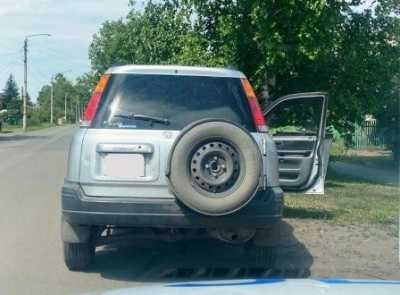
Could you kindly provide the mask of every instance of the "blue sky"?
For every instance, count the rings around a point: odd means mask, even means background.
[[[23,81],[23,41],[26,34],[49,33],[52,37],[44,37],[32,38],[29,42],[28,90],[34,101],[42,85],[48,83],[54,73],[70,70],[64,75],[71,80],[90,69],[88,57],[88,48],[93,34],[97,32],[104,21],[117,19],[126,15],[129,11],[128,0],[25,0],[0,0],[0,91],[2,90],[10,72],[14,75],[20,88]]]

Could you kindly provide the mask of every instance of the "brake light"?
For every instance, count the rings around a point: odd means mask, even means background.
[[[83,121],[81,121],[81,126],[90,126],[93,119],[97,111],[98,106],[101,98],[109,79],[110,75],[102,75],[86,107],[84,114]]]
[[[256,127],[259,132],[265,132],[267,131],[266,122],[262,111],[257,98],[251,85],[247,79],[241,79],[242,85],[249,103],[254,123],[255,123]]]

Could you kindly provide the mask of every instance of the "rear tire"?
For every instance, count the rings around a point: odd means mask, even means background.
[[[64,242],[63,246],[64,254],[64,259],[65,263],[69,270],[73,271],[84,270],[89,266],[92,261],[95,254],[95,246],[91,242],[85,243],[72,243]]]

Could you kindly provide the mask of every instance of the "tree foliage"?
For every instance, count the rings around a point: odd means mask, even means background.
[[[15,100],[19,98],[19,91],[18,86],[13,75],[11,74],[10,73],[9,77],[6,82],[5,87],[4,87],[2,96],[3,98],[3,104],[5,107],[13,100]]]
[[[89,54],[94,70],[98,72],[102,72],[112,65],[131,63],[140,64],[166,64],[176,62],[176,58],[182,54],[182,48],[186,37],[190,30],[190,23],[189,14],[187,10],[179,5],[174,1],[166,1],[156,4],[150,1],[145,7],[142,13],[133,9],[127,16],[125,20],[109,21],[104,24],[99,33],[95,35],[92,43],[90,47]]]
[[[264,103],[286,93],[310,91],[327,91],[331,94],[330,109],[330,120],[341,130],[351,128],[351,124],[362,119],[366,113],[378,114],[383,105],[394,99],[394,77],[399,75],[400,64],[398,7],[395,0],[378,0],[375,8],[359,11],[355,7],[364,1],[332,0],[292,1],[256,0],[165,0],[147,3],[142,11],[132,9],[125,19],[106,22],[93,40],[89,51],[93,68],[98,74],[114,64],[174,64],[234,67],[243,71],[250,79]]]
[[[147,2],[142,12],[133,8],[126,18],[105,23],[93,40],[89,51],[93,69],[98,74],[113,65],[121,63],[146,64],[176,64],[233,67],[242,71],[248,76],[264,105],[284,94],[309,91],[326,91],[330,94],[329,111],[329,122],[340,132],[351,132],[355,123],[362,121],[367,113],[377,118],[388,142],[394,151],[400,151],[400,19],[400,10],[398,0],[379,0],[371,2],[363,0],[314,0],[310,1],[292,0],[288,1],[262,0],[164,0]]]
[[[65,99],[67,99],[67,119],[71,121],[75,115],[75,106],[77,99],[76,91],[71,81],[67,80],[62,74],[57,74],[51,83],[53,87],[53,108],[54,120],[64,117],[65,105]],[[39,92],[37,102],[40,112],[37,116],[39,117],[39,121],[44,122],[50,122],[51,98],[51,84],[47,85],[44,85]]]
[[[91,96],[93,91],[95,88],[99,78],[99,76],[91,72],[84,74],[76,79],[76,81],[73,86],[74,87],[75,101],[77,103],[80,105],[80,108],[86,105],[88,101]]]
[[[3,100],[2,103],[2,107],[7,110],[7,123],[17,124],[22,117],[22,109],[21,111],[22,103],[20,96],[18,86],[12,74],[10,74],[6,82],[3,92],[2,96]]]

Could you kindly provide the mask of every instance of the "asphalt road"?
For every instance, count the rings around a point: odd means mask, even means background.
[[[150,242],[139,246],[118,242],[98,250],[93,267],[85,272],[71,272],[64,265],[62,254],[62,246],[60,238],[60,191],[65,174],[68,146],[74,131],[73,127],[59,127],[22,134],[0,134],[0,223],[2,230],[0,246],[0,294],[52,294],[79,293],[113,289],[136,285],[150,284],[162,280],[180,280],[207,275],[208,267],[215,267],[209,274],[213,279],[242,271],[233,261],[241,261],[236,257],[243,256],[241,250],[221,247],[208,240],[203,244],[195,242],[188,246],[189,252],[185,246]],[[179,271],[175,269],[177,265],[181,266]],[[190,261],[184,257],[191,257]],[[246,276],[242,273],[238,276]],[[169,274],[173,277],[168,279]]]
[[[139,244],[134,240],[121,242],[117,239],[98,249],[93,266],[85,272],[70,272],[63,263],[60,235],[60,189],[65,175],[68,146],[74,131],[73,127],[60,127],[22,134],[0,134],[0,223],[2,231],[0,242],[0,294],[78,294],[151,284],[162,281],[180,281],[198,279],[224,279],[254,277],[326,277],[377,278],[398,279],[400,275],[398,264],[398,239],[380,230],[361,230],[356,227],[335,226],[323,221],[312,220],[284,220],[279,234],[279,247],[269,247],[270,251],[261,253],[253,249],[229,246],[210,240],[174,244],[152,241]],[[259,267],[260,260],[265,267]]]
[[[68,271],[62,260],[62,246],[60,240],[60,190],[65,173],[68,146],[73,132],[73,127],[62,127],[15,135],[0,134],[0,223],[2,230],[2,236],[0,240],[0,294],[49,294],[78,293],[86,291],[111,289],[133,284],[129,282],[119,280],[106,280],[98,273],[76,273]]]

